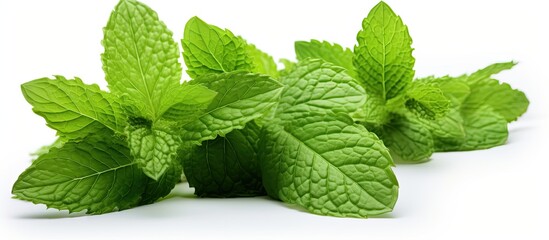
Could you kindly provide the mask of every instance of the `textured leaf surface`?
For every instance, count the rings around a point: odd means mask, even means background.
[[[275,78],[277,78],[279,74],[278,75],[277,65],[273,58],[273,57],[262,51],[258,49],[255,45],[251,44],[248,44],[248,55],[252,57],[253,60],[254,68],[252,72],[265,74]]]
[[[386,3],[381,2],[373,8],[364,20],[362,24],[362,29],[357,35],[358,44],[355,48],[354,53],[355,53],[354,64],[357,70],[359,80],[365,85],[367,92],[381,96],[383,100],[387,100],[397,96],[404,92],[412,80],[415,72],[413,68],[415,61],[412,55],[412,41],[407,28],[403,23],[400,17],[395,14]]]
[[[311,112],[340,112],[351,113],[357,111],[365,102],[364,89],[351,78],[342,67],[339,67],[319,59],[309,59],[299,63],[295,70],[290,74],[281,78],[280,81],[285,85],[277,111],[277,117],[282,119],[289,118],[296,118],[300,114]]]
[[[379,96],[373,95],[367,95],[365,104],[354,114],[352,115],[354,119],[366,125],[379,126],[387,123],[390,119],[390,113],[386,106],[384,102]]]
[[[182,140],[201,142],[205,140],[213,139],[218,135],[223,136],[234,129],[242,129],[246,123],[263,115],[264,111],[270,109],[278,100],[282,86],[275,80],[267,76],[253,73],[233,72],[234,73],[211,74],[198,78],[193,81],[196,84],[202,84],[218,93],[212,102],[203,114],[199,115],[195,120],[187,122],[182,125]]]
[[[128,134],[128,141],[130,150],[134,160],[147,176],[157,181],[164,173],[176,160],[177,151],[179,147],[179,137],[172,135],[169,131],[159,128],[153,127],[152,129],[147,126],[143,126],[131,130]]]
[[[296,56],[299,61],[302,61],[308,58],[322,59],[325,61],[344,68],[348,71],[349,75],[356,78],[356,73],[353,64],[353,52],[348,48],[344,48],[337,44],[332,44],[325,41],[321,42],[317,40],[311,40],[310,42],[302,41],[295,41],[295,48]]]
[[[251,196],[262,195],[264,191],[262,185],[257,154],[257,144],[260,127],[250,121],[244,129],[232,131],[224,137],[217,137],[216,139],[203,142],[201,146],[197,147],[188,157],[184,159],[185,173],[190,186],[195,188],[195,194],[201,197],[228,197]]]
[[[181,42],[183,47],[183,57],[188,68],[187,72],[191,78],[196,78],[211,73],[220,73],[238,70],[252,71],[254,68],[253,59],[248,56],[248,48],[246,43],[243,39],[236,36],[230,31],[226,29],[224,30],[215,26],[208,24],[197,17],[193,17],[187,22],[184,32],[184,37]]]
[[[463,108],[470,110],[478,109],[485,105],[489,106],[498,114],[503,116],[508,122],[512,122],[525,113],[529,105],[529,101],[524,93],[516,89],[512,89],[510,85],[506,83],[501,83],[497,80],[493,79],[483,79],[469,84],[471,92],[463,105]]]
[[[179,161],[171,161],[170,167],[156,180],[150,179],[152,178],[147,178],[145,185],[145,189],[142,195],[142,200],[141,198],[140,204],[149,204],[154,202],[158,199],[167,196],[181,179],[183,171],[182,166]]]
[[[408,118],[404,117],[396,117],[382,128],[378,135],[382,139],[385,146],[389,148],[391,154],[396,161],[415,162],[427,161],[434,151],[434,142],[431,133],[427,128],[412,117]]]
[[[441,89],[433,85],[427,84],[423,82],[414,82],[411,87],[406,94],[409,99],[405,103],[407,109],[419,116],[419,117],[431,120],[433,120],[444,116],[448,110],[450,106],[450,102],[444,95]]]
[[[505,118],[494,111],[488,106],[483,106],[472,112],[467,112],[462,114],[464,121],[465,138],[461,145],[444,145],[439,147],[447,151],[452,150],[457,150],[461,151],[483,149],[494,147],[504,144],[507,140],[508,135],[507,122]]]
[[[153,120],[160,117],[165,110],[175,103],[170,92],[177,91],[181,77],[181,66],[179,62],[179,50],[177,44],[172,38],[172,33],[158,17],[154,11],[145,5],[133,0],[125,0],[119,2],[112,13],[105,29],[103,43],[105,51],[102,55],[103,68],[105,72],[107,81],[112,92],[125,97],[125,101],[133,105],[138,112],[133,113]]]
[[[50,79],[44,78],[28,82],[21,86],[22,91],[26,99],[33,107],[33,111],[46,119],[48,126],[58,131],[58,135],[70,139],[82,138],[92,133],[111,130],[116,133],[123,133],[126,122],[126,117],[119,103],[111,96],[108,93],[101,91],[97,85],[86,85],[79,79],[69,80],[57,75],[55,79]]]
[[[173,105],[162,115],[163,119],[168,120],[182,122],[187,121],[191,121],[197,117],[205,111],[209,105],[213,100],[218,93],[205,87],[200,84],[193,84],[186,82],[188,83],[183,84],[179,95],[174,98],[177,98],[177,103]]]
[[[310,115],[288,121],[283,126],[275,124],[265,126],[260,137],[260,163],[264,185],[269,195],[287,202],[299,205],[311,212],[318,214],[346,217],[364,217],[380,214],[391,211],[396,201],[398,192],[398,184],[391,168],[393,163],[387,150],[379,139],[361,126],[353,124],[352,119],[343,115],[321,114],[310,114]]]
[[[46,205],[51,208],[76,212],[85,210],[89,213],[97,214],[126,209],[137,205],[143,190],[145,177],[131,159],[128,149],[113,136],[94,136],[86,138],[80,142],[66,142],[62,148],[53,148],[47,153],[41,156],[26,170],[21,174],[13,187],[12,192],[16,198]]]

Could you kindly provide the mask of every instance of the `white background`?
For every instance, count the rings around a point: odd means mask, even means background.
[[[515,60],[521,63],[511,71],[500,74],[498,78],[525,92],[531,101],[530,109],[519,121],[511,124],[509,142],[504,146],[482,151],[434,154],[430,162],[417,165],[399,165],[394,169],[401,185],[400,196],[393,213],[370,219],[350,219],[316,216],[264,197],[243,199],[197,199],[192,196],[192,191],[181,186],[167,199],[155,204],[98,216],[71,215],[38,205],[11,199],[11,186],[18,176],[30,163],[28,153],[54,140],[54,132],[45,126],[44,120],[34,114],[20,93],[19,84],[34,79],[60,73],[68,77],[78,76],[88,83],[105,84],[100,60],[102,29],[117,1],[54,1],[1,1],[0,6],[0,112],[1,165],[0,186],[0,235],[9,236],[2,239],[109,239],[128,236],[134,239],[155,239],[163,235],[168,239],[289,239],[293,238],[328,239],[459,239],[467,238],[510,239],[549,239],[547,231],[548,203],[548,118],[549,73],[547,25],[549,21],[542,1],[387,1],[409,27],[414,42],[417,76],[459,74],[473,71],[495,62]],[[191,17],[197,15],[209,23],[228,28],[277,58],[294,58],[293,40],[325,39],[352,48],[362,20],[378,1],[218,1],[200,0],[186,1],[146,0],[173,32],[177,42],[181,38],[185,22]]]

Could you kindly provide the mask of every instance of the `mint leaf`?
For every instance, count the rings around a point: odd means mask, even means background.
[[[128,148],[115,137],[107,135],[95,135],[86,138],[79,142],[68,141],[62,148],[53,148],[47,153],[42,155],[26,170],[20,176],[13,186],[12,193],[19,199],[30,201],[36,204],[45,204],[50,208],[54,208],[71,212],[87,211],[87,213],[98,214],[126,209],[135,206],[138,202],[143,191],[145,177],[131,159]]]
[[[529,101],[524,93],[516,89],[512,89],[510,85],[506,83],[501,83],[497,80],[493,79],[480,79],[474,82],[468,82],[471,92],[465,102],[463,107],[471,111],[486,105],[490,106],[494,111],[505,118],[508,123],[514,121],[528,110]]]
[[[321,42],[317,40],[311,40],[310,42],[302,41],[295,41],[295,48],[296,56],[299,61],[302,61],[308,58],[312,58],[321,59],[325,61],[344,68],[348,71],[349,75],[356,78],[356,73],[353,64],[353,57],[354,55],[352,51],[337,44],[332,44],[325,41]]]
[[[411,86],[406,95],[408,99],[405,103],[406,108],[420,117],[426,119],[433,120],[444,116],[448,110],[450,106],[450,102],[444,95],[441,89],[435,86],[428,84],[424,82],[420,82],[416,81]]]
[[[254,69],[252,60],[248,55],[248,48],[246,43],[243,39],[236,36],[230,31],[226,29],[224,30],[209,24],[197,17],[193,17],[187,22],[184,32],[184,37],[181,41],[183,48],[183,57],[188,68],[187,72],[191,78],[199,77],[209,73],[218,73],[229,72],[237,70],[243,70],[250,71]]]
[[[83,138],[92,133],[107,131],[112,131],[119,134],[124,132],[126,121],[126,117],[120,105],[115,99],[105,92],[101,91],[97,85],[85,85],[78,77],[73,80],[68,80],[61,76],[56,76],[55,79],[44,78],[31,81],[21,85],[21,88],[26,100],[33,106],[33,111],[40,116],[44,117],[50,127],[58,131],[58,135],[64,138],[71,139],[76,139]]]
[[[397,199],[398,183],[391,169],[393,163],[387,150],[378,138],[359,125],[355,125],[349,117],[341,115],[311,113],[298,118],[286,121],[283,125],[274,124],[265,126],[260,137],[260,163],[264,185],[269,196],[303,207],[312,213],[343,217],[366,217],[391,211]]]
[[[383,142],[390,150],[391,155],[396,161],[415,162],[427,161],[434,151],[434,143],[430,130],[412,117],[408,117],[398,116],[400,117],[395,117],[387,124],[383,126],[381,130],[376,132]]]
[[[180,145],[178,137],[171,134],[169,129],[163,129],[157,125],[151,128],[150,126],[144,126],[132,127],[128,134],[128,140],[130,151],[135,161],[145,174],[154,180],[158,180],[169,167],[173,165],[172,162],[176,162],[176,157],[177,151]]]
[[[181,179],[183,171],[181,163],[178,161],[170,161],[170,165],[164,173],[156,180],[151,178],[147,178],[145,185],[145,189],[143,193],[140,201],[140,205],[149,204],[154,202],[158,199],[167,196]]]
[[[365,87],[368,93],[380,95],[383,100],[387,100],[397,96],[405,92],[412,80],[415,72],[413,68],[415,61],[412,55],[412,41],[407,28],[403,23],[400,17],[396,15],[386,3],[380,1],[370,12],[364,20],[362,24],[362,29],[358,34],[357,38],[358,44],[354,50],[355,55],[354,62],[358,74],[358,78]]]
[[[200,197],[229,197],[252,196],[262,195],[264,191],[262,185],[257,154],[257,144],[260,128],[253,121],[248,123],[244,129],[232,131],[224,137],[217,137],[216,139],[203,142],[201,146],[197,147],[188,157],[184,158],[183,162],[185,173],[190,186],[195,188],[195,194]]]
[[[289,118],[297,118],[301,114],[309,112],[340,112],[351,113],[357,111],[364,103],[364,89],[359,85],[346,73],[345,69],[319,59],[310,59],[301,62],[296,66],[295,70],[288,75],[281,78],[280,82],[286,86],[282,92],[280,101],[277,111],[277,117],[282,119]]]
[[[255,45],[251,44],[248,44],[248,54],[253,60],[254,65],[255,67],[252,71],[252,72],[265,74],[270,76],[276,79],[279,75],[277,68],[276,62],[274,61],[273,57],[262,51],[258,49]],[[241,70],[245,70],[247,69],[243,69]]]
[[[497,74],[505,70],[509,70],[514,67],[516,63],[511,61],[511,62],[496,63],[488,66],[473,73],[469,76],[468,76],[467,80],[470,82],[474,82],[483,80],[489,78],[493,75]]]
[[[375,127],[386,124],[390,119],[390,113],[381,97],[374,95],[367,95],[365,104],[355,113],[351,116],[356,120],[368,126]]]
[[[469,150],[486,149],[504,144],[507,140],[508,135],[507,122],[505,118],[497,113],[490,106],[483,106],[474,111],[462,113],[464,121],[463,123],[465,134],[465,138],[461,145],[442,145],[441,148],[447,151],[452,150],[458,150],[462,151]]]
[[[194,119],[204,112],[213,100],[218,93],[205,87],[199,84],[191,84],[187,82],[182,85],[179,95],[173,97],[179,102],[171,106],[162,116],[163,119],[172,121],[176,121],[180,122],[186,119],[190,121]]]
[[[106,51],[101,55],[107,82],[112,92],[123,97],[124,101],[134,110],[132,114],[154,120],[158,119],[166,110],[176,103],[171,97],[170,91],[177,91],[181,77],[181,67],[179,61],[179,50],[177,44],[172,38],[172,32],[166,28],[165,24],[159,20],[157,14],[147,6],[134,0],[123,0],[115,7],[104,30],[104,38],[102,42]]]
[[[187,141],[200,142],[213,139],[218,135],[224,136],[226,134],[235,129],[242,129],[246,123],[263,115],[263,113],[277,103],[281,89],[281,85],[275,80],[267,76],[253,73],[235,72],[230,73],[214,74],[205,75],[192,81],[193,84],[201,84],[218,93],[206,110],[196,118],[191,121],[186,120],[180,127],[181,128],[182,140]]]

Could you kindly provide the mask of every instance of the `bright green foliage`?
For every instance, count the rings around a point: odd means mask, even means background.
[[[250,71],[254,69],[253,60],[248,54],[248,49],[247,44],[243,39],[236,36],[229,30],[224,30],[215,26],[208,24],[197,17],[193,17],[186,24],[182,41],[184,59],[188,68],[187,73],[194,78],[210,73],[220,73],[229,72],[237,70],[245,70]]]
[[[319,112],[326,111],[352,113],[358,110],[359,106],[364,105],[364,89],[357,84],[346,72],[343,68],[334,65],[318,59],[304,60],[287,76],[280,79],[280,82],[286,86],[283,90],[277,112],[277,116],[282,119],[289,118],[297,118],[301,114],[312,112]]]
[[[419,82],[415,81],[417,82],[413,82],[412,87],[407,91],[406,95],[408,99],[405,103],[405,105],[409,110],[417,115],[422,118],[433,120],[444,116],[448,110],[450,105],[450,101],[445,97],[441,89],[435,86],[427,84],[423,82]]]
[[[192,81],[196,83],[202,84],[218,93],[206,110],[196,120],[180,124],[182,140],[201,142],[207,140],[213,139],[218,135],[224,135],[235,129],[240,129],[244,127],[246,123],[258,117],[262,116],[263,112],[269,109],[277,102],[281,89],[281,85],[275,80],[267,76],[253,73],[238,72],[213,74],[207,74]]]
[[[44,78],[28,82],[21,86],[22,91],[26,99],[33,107],[33,111],[39,115],[45,118],[49,126],[57,131],[60,136],[67,139],[73,139],[82,138],[91,133],[105,131],[111,131],[115,133],[123,133],[126,123],[126,116],[117,100],[105,92],[101,91],[97,85],[85,85],[80,79],[68,80],[61,76],[56,76],[55,79]]]
[[[420,123],[413,117],[398,116],[393,118],[388,124],[384,125],[381,129],[376,131],[381,139],[383,139],[383,143],[390,149],[391,154],[396,161],[402,161],[421,162],[427,160],[434,151],[434,143],[430,130]]]
[[[345,68],[348,72],[350,76],[355,77],[356,73],[353,64],[353,52],[348,48],[344,48],[338,44],[332,44],[325,41],[321,42],[316,40],[311,40],[310,42],[300,41],[295,41],[295,48],[296,56],[299,61],[302,61],[308,58],[322,59],[326,61]]]
[[[166,130],[156,127],[152,129],[147,126],[139,126],[133,129],[132,128],[128,134],[128,142],[131,153],[134,158],[134,160],[147,176],[157,181],[171,165],[172,166],[175,161],[176,156],[180,143],[178,137],[170,133],[169,129]]]
[[[97,214],[126,209],[137,205],[144,188],[145,177],[132,160],[126,146],[115,137],[106,135],[88,137],[79,142],[66,142],[62,148],[53,148],[47,153],[42,155],[26,170],[21,174],[13,187],[12,193],[19,199],[45,204],[49,207],[72,212],[78,212],[84,210],[92,214]]]
[[[365,87],[368,93],[379,95],[383,100],[387,100],[397,96],[405,92],[412,80],[415,72],[413,68],[415,61],[412,55],[412,41],[407,28],[403,23],[400,17],[396,15],[386,3],[381,2],[373,8],[364,20],[362,24],[362,29],[358,34],[357,38],[358,44],[355,48],[354,53],[355,54],[354,63],[358,73],[358,78]]]
[[[169,30],[152,9],[134,0],[119,0],[104,30],[102,62],[110,92],[103,91],[96,85],[86,85],[80,79],[68,80],[62,77],[36,79],[21,86],[24,96],[34,109],[59,136],[56,142],[37,151],[33,164],[19,176],[12,189],[15,198],[71,212],[85,211],[91,214],[100,214],[152,203],[170,193],[184,174],[199,197],[234,197],[268,195],[316,214],[343,217],[368,217],[393,211],[400,187],[392,170],[393,161],[422,162],[428,160],[434,151],[454,151],[483,149],[504,144],[508,136],[507,125],[526,112],[529,102],[524,93],[494,79],[493,75],[513,67],[515,62],[496,63],[469,75],[421,78],[413,81],[415,60],[407,27],[385,2],[378,3],[364,20],[353,51],[336,44],[316,40],[295,42],[298,63],[283,59],[284,70],[278,70],[273,58],[231,31],[207,24],[196,16],[187,22],[181,42],[187,71],[192,80],[181,84],[180,51]]]
[[[273,57],[262,51],[258,49],[255,45],[251,44],[248,44],[248,55],[253,59],[254,67],[253,72],[264,74],[268,75],[274,78],[276,78],[279,76],[276,63],[273,58]],[[244,69],[238,69],[241,70],[246,70]]]
[[[204,142],[202,146],[195,149],[188,157],[184,158],[185,173],[190,186],[195,188],[195,194],[201,197],[228,197],[251,196],[262,195],[264,191],[262,185],[257,152],[257,142],[259,138],[260,127],[253,122],[249,122],[244,129],[232,131],[224,137],[219,137],[213,140]]]
[[[158,119],[167,109],[177,102],[173,100],[171,91],[177,91],[181,77],[181,66],[179,62],[179,50],[177,44],[172,38],[172,33],[158,18],[157,14],[147,6],[134,0],[122,0],[115,8],[110,17],[104,32],[103,44],[106,50],[101,56],[107,81],[112,92],[122,97],[127,105],[131,105],[135,115],[154,120]]]
[[[275,117],[270,123],[264,125],[260,138],[259,149],[261,171],[264,185],[269,196],[303,207],[309,211],[317,214],[348,217],[365,217],[391,211],[396,201],[398,190],[398,184],[391,169],[392,159],[380,140],[361,126],[354,124],[351,118],[344,115],[356,111],[364,102],[364,92],[346,73],[344,69],[317,59],[301,61],[291,73],[279,80],[285,85]]]
[[[269,195],[274,198],[280,199],[288,203],[293,203],[303,207],[309,211],[317,214],[344,217],[365,217],[390,212],[395,204],[398,193],[398,184],[391,168],[393,163],[387,150],[379,139],[361,126],[353,124],[352,118],[342,115],[324,114],[311,112],[306,116],[286,121],[282,125],[274,124],[265,127],[260,138],[260,159],[264,185]]]

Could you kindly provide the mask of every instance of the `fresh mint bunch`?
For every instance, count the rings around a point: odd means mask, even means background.
[[[152,202],[168,194],[180,179],[182,172],[181,157],[191,151],[193,146],[243,127],[276,104],[281,90],[281,84],[266,75],[243,73],[230,73],[223,75],[205,75],[181,84],[180,51],[178,45],[172,38],[172,33],[148,6],[133,0],[121,0],[112,13],[104,30],[103,46],[105,50],[101,57],[110,92],[102,91],[97,85],[86,85],[79,79],[69,80],[60,76],[35,80],[22,85],[23,94],[36,113],[44,117],[49,126],[57,131],[61,142],[40,155],[15,183],[12,192],[16,198],[44,204],[49,207],[68,210],[72,212],[85,210],[89,213],[95,214],[124,209]]]
[[[345,68],[366,90],[366,102],[360,110],[353,114],[353,118],[378,135],[390,150],[392,156],[397,160],[408,162],[420,162],[428,160],[434,151],[467,150],[483,149],[504,144],[507,138],[507,123],[516,119],[526,111],[529,103],[525,94],[491,78],[492,75],[515,65],[511,62],[492,65],[475,73],[458,77],[431,77],[413,80],[415,59],[412,55],[412,40],[406,26],[386,3],[381,2],[370,11],[362,24],[362,29],[357,36],[358,43],[353,51],[336,44],[314,40],[309,42],[298,41],[294,44],[298,61],[306,61],[311,58],[321,59]]]

